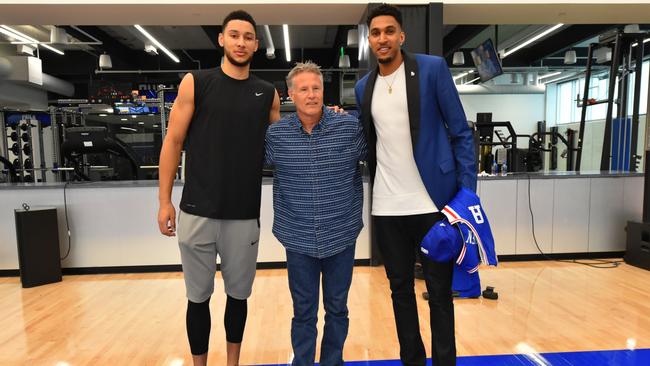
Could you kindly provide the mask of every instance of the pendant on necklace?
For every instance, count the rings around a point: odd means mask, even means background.
[[[388,90],[389,94],[392,94],[392,87],[389,86]]]

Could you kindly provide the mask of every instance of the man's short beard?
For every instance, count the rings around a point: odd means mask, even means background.
[[[377,58],[377,62],[381,64],[387,64],[391,63],[394,59],[394,57],[390,56],[389,56],[385,58]]]
[[[252,59],[252,56],[245,60],[240,62],[240,61],[235,60],[228,52],[224,52],[226,57],[231,64],[238,67],[243,67],[247,66],[251,63]]]

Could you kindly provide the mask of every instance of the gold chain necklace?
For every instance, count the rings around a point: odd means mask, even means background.
[[[388,87],[388,90],[389,94],[392,94],[392,86],[394,83],[398,74],[398,71],[400,70],[396,70],[393,77],[392,81],[389,83],[387,82],[385,77],[380,75],[381,78]]]

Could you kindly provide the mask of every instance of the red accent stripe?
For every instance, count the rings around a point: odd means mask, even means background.
[[[463,260],[466,253],[466,246],[463,242],[463,247],[456,262],[458,264],[462,263]]]
[[[443,209],[443,211],[453,218],[455,222],[456,221],[459,220],[459,216],[450,208],[447,206],[446,205]]]
[[[481,263],[488,265],[489,260],[488,260],[486,251],[484,249],[482,241],[480,237],[473,226],[469,221],[462,219],[460,219],[460,221],[466,224],[474,234],[476,238],[477,242],[477,244],[479,247],[479,259]]]

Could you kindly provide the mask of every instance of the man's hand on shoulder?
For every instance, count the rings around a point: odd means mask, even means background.
[[[349,114],[340,106],[337,105],[333,106],[327,106],[325,107],[337,113],[345,114]]]

